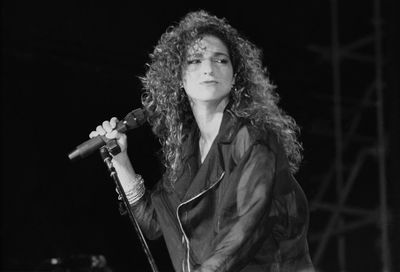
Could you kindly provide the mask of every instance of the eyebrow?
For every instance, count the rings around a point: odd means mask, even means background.
[[[215,52],[211,55],[214,57],[219,56],[224,56],[230,58],[229,54],[228,53],[220,52]],[[188,57],[202,57],[204,54],[201,52],[195,52],[197,53],[188,54]]]

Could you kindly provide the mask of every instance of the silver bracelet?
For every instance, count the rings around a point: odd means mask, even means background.
[[[125,194],[130,205],[134,204],[135,203],[145,194],[145,190],[144,181],[141,175],[137,174],[135,174],[134,181],[134,187],[133,187],[127,191],[125,191]],[[122,198],[119,194],[117,188],[116,190],[118,194],[118,200],[122,200]]]
[[[129,190],[129,191],[127,194],[127,198],[130,205],[132,205],[141,199],[141,198],[145,193],[145,187],[142,183],[141,185],[137,187],[134,189]]]
[[[127,191],[125,193],[129,203],[131,205],[135,203],[144,195],[145,191],[144,181],[141,175],[137,174],[135,174],[134,181],[134,187]]]

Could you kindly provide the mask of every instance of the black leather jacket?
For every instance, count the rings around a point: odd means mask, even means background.
[[[274,135],[264,135],[262,140],[253,133],[251,127],[244,124],[228,110],[226,109],[219,132],[204,162],[200,166],[198,158],[198,133],[193,132],[185,142],[183,155],[185,166],[172,192],[164,190],[160,183],[151,193],[147,193],[132,209],[147,237],[153,239],[163,235],[173,264],[176,271],[240,271],[244,272],[269,271],[314,271],[309,255],[306,237],[309,217],[307,201],[303,191],[290,172],[288,162],[284,151]]]

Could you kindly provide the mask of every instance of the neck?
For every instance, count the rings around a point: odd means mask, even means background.
[[[215,103],[192,103],[192,111],[195,118],[200,131],[200,137],[203,141],[207,143],[211,143],[215,138],[218,133],[221,124],[223,113],[225,108],[228,103],[228,99],[224,99],[220,101]]]

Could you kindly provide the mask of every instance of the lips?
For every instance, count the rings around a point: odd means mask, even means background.
[[[206,80],[201,82],[203,84],[217,84],[218,82],[214,80]]]

